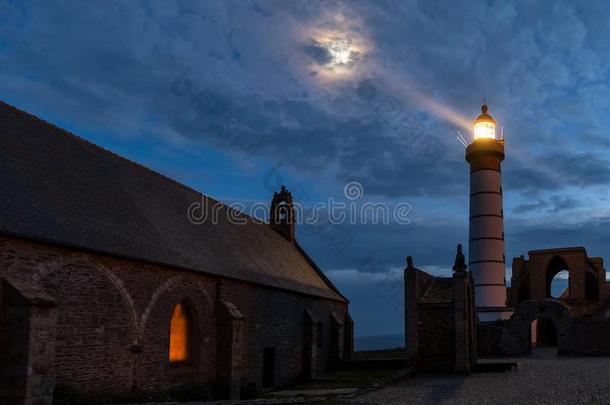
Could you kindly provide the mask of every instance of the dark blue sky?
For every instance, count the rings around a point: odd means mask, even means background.
[[[273,189],[284,182],[306,206],[333,197],[340,200],[347,181],[360,181],[366,194],[362,201],[412,204],[410,225],[341,225],[330,234],[347,235],[340,247],[322,226],[300,225],[296,237],[351,300],[357,335],[402,333],[402,270],[406,255],[413,255],[417,266],[437,274],[449,274],[457,242],[467,242],[468,172],[463,146],[456,138],[458,128],[468,138],[471,119],[477,115],[482,97],[487,97],[491,113],[504,128],[507,155],[504,166],[507,260],[535,248],[583,245],[591,255],[610,257],[608,199],[610,127],[610,43],[608,2],[452,1],[188,1],[86,1],[30,2],[0,0],[0,98],[225,202],[269,202]]]

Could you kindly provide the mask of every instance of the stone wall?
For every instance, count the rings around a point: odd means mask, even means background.
[[[0,278],[0,399],[7,404],[48,404],[52,403],[55,378],[54,369],[56,314],[55,303],[52,298],[39,289],[13,281]]]
[[[454,321],[454,313],[452,305],[427,305],[418,307],[418,317],[422,320],[419,327],[418,334],[418,362],[417,367],[420,371],[433,372],[444,372],[453,371],[455,360],[455,344]]]
[[[560,298],[571,306],[577,315],[589,315],[600,311],[600,308],[604,306],[608,297],[608,284],[606,280],[606,272],[603,266],[603,259],[598,257],[588,257],[585,249],[581,247],[569,248],[548,249],[529,252],[529,261],[522,256],[513,259],[510,295],[509,303],[513,306],[531,299],[541,299],[550,298],[547,289],[550,285],[553,276],[560,270],[569,270],[569,283],[568,294]]]
[[[449,278],[434,277],[414,267],[412,259],[408,257],[408,266],[405,270],[405,312],[406,344],[408,363],[418,371],[429,372],[446,372],[469,373],[476,362],[475,307],[474,287],[470,273],[465,271],[466,267],[463,261],[456,260],[453,277]],[[460,245],[457,254],[463,258]]]
[[[510,319],[486,323],[480,323],[477,328],[479,356],[528,355],[531,349],[531,330],[532,320],[543,319],[552,322],[557,332],[557,353],[567,355],[586,355],[605,356],[610,355],[610,319],[602,317],[575,317],[571,308],[563,302],[555,299],[528,300],[518,305]]]
[[[417,304],[421,296],[430,285],[435,278],[431,275],[413,267],[411,261],[404,273],[404,279],[405,335],[405,345],[409,362],[413,364],[417,364],[418,342],[418,333],[419,317]]]
[[[610,356],[610,319],[606,318],[599,318],[583,317],[573,320],[573,327],[568,330],[563,338],[566,343],[562,354],[575,355],[600,356]]]
[[[0,276],[38,287],[47,292],[57,304],[57,332],[55,352],[56,387],[85,394],[120,393],[163,390],[176,386],[215,385],[219,371],[216,367],[221,356],[240,357],[238,348],[231,347],[231,341],[243,345],[243,364],[231,368],[239,375],[239,385],[250,384],[260,391],[262,385],[263,351],[266,347],[275,348],[275,386],[285,386],[302,376],[305,335],[305,313],[308,309],[319,319],[323,328],[322,346],[314,348],[318,356],[316,373],[322,372],[329,367],[333,344],[331,323],[333,318],[346,319],[347,304],[243,282],[84,252],[7,237],[0,237]],[[194,328],[192,361],[186,366],[173,367],[168,363],[169,323],[174,306],[185,301],[193,314]],[[231,304],[243,317],[242,324],[227,326],[229,311],[218,306]],[[226,341],[227,333],[232,339]]]

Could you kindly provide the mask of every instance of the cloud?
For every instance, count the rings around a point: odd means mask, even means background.
[[[170,167],[172,173],[193,173],[205,166],[207,180],[194,184],[208,194],[225,194],[227,179],[249,180],[232,188],[266,200],[269,196],[263,181],[252,182],[253,173],[265,173],[273,166],[311,185],[311,195],[340,190],[347,180],[361,181],[368,196],[387,202],[406,201],[413,204],[424,221],[422,225],[346,228],[354,240],[339,253],[308,226],[298,229],[300,240],[325,268],[381,274],[403,266],[405,256],[413,255],[417,266],[439,270],[451,267],[457,243],[467,241],[468,170],[462,145],[455,139],[458,128],[468,137],[468,128],[483,96],[489,100],[490,112],[504,128],[506,155],[503,171],[506,217],[507,258],[544,246],[586,245],[597,255],[607,255],[607,218],[586,214],[585,206],[601,201],[609,178],[610,114],[607,55],[610,50],[604,4],[561,1],[549,6],[531,2],[443,3],[418,1],[327,1],[117,2],[102,8],[90,2],[61,2],[39,7],[33,2],[0,2],[3,23],[0,27],[0,97],[57,124],[114,145],[122,139],[154,149],[206,150],[201,166]],[[348,52],[349,72],[326,69],[334,63],[332,49],[316,34],[340,32],[362,50]],[[367,257],[377,270],[366,272]],[[539,213],[545,214],[544,224],[535,220]],[[162,155],[149,159],[164,164]],[[565,216],[576,211],[584,217]]]
[[[594,257],[599,256],[608,258],[608,252],[604,241],[610,236],[610,218],[604,218],[594,221],[589,219],[573,218],[560,215],[555,221],[544,219],[536,221],[509,220],[505,221],[505,231],[507,252],[505,257],[509,258],[518,256],[532,250],[565,247],[582,246],[586,248],[589,256]]]
[[[332,60],[332,55],[327,47],[323,45],[314,39],[310,39],[310,43],[304,47],[304,52],[312,58],[317,64],[321,65],[325,65],[329,64]]]
[[[526,213],[528,212],[540,210],[540,209],[547,208],[549,204],[547,201],[543,200],[539,200],[539,201],[532,203],[521,204],[514,207],[513,206],[512,212],[515,213]]]
[[[574,186],[587,187],[587,186],[607,184],[610,174],[610,161],[603,159],[591,152],[577,154],[561,153],[557,153],[546,155],[540,159],[543,165],[547,166],[550,173],[567,184]]]
[[[79,124],[91,128],[106,126],[121,134],[154,133],[162,137],[185,137],[238,153],[241,145],[210,126],[223,111],[245,133],[263,147],[256,156],[280,160],[300,171],[318,173],[332,166],[337,182],[354,177],[368,185],[369,191],[385,197],[463,194],[465,166],[455,135],[456,127],[408,95],[415,89],[462,113],[474,117],[477,100],[484,94],[491,100],[492,112],[507,113],[507,125],[516,122],[520,130],[510,134],[516,143],[525,138],[545,140],[536,122],[527,118],[531,112],[553,119],[552,107],[566,99],[540,100],[545,83],[551,77],[556,85],[573,86],[569,79],[578,68],[541,49],[557,49],[557,55],[570,45],[587,47],[584,39],[589,33],[574,6],[555,7],[550,11],[538,7],[505,5],[468,7],[466,2],[449,14],[443,6],[421,3],[406,4],[390,1],[380,3],[332,1],[309,5],[280,2],[177,4],[141,6],[124,2],[101,13],[98,8],[84,3],[67,7],[61,5],[28,11],[28,16],[8,5],[12,17],[4,29],[10,44],[2,53],[4,94],[41,100],[38,109],[67,116],[79,116]],[[560,155],[514,164],[516,156],[507,159],[505,175],[511,189],[559,189],[564,178],[583,187],[602,182],[609,170],[607,162],[592,153],[570,156]],[[326,66],[333,58],[328,46],[310,36],[311,29],[343,30],[367,39],[371,44],[367,65],[376,67],[369,75],[341,78],[346,85],[322,85],[306,77],[308,69],[300,69],[307,59]],[[400,131],[400,122],[381,117],[377,110],[388,100],[398,101],[412,123],[410,132]],[[203,90],[218,107],[209,118],[193,111],[193,97]],[[171,89],[171,84],[188,67],[194,93],[178,97]],[[376,88],[374,100],[358,97],[357,89],[367,77]],[[438,146],[442,152],[431,159],[422,152],[429,143]],[[505,92],[519,87],[518,80],[530,80],[519,93]],[[438,27],[443,25],[450,36],[439,37]],[[605,94],[585,85],[588,95]],[[565,30],[565,20],[573,23],[575,30]],[[524,70],[523,61],[530,61],[534,69]],[[66,22],[59,27],[54,23],[59,15]],[[537,36],[536,32],[554,32],[553,36]],[[510,111],[504,106],[519,105],[519,110]],[[527,22],[535,15],[546,17]],[[601,137],[595,131],[586,136]]]
[[[579,201],[569,196],[563,197],[555,195],[551,195],[548,199],[541,199],[535,202],[522,204],[513,207],[511,212],[519,214],[527,213],[537,211],[545,211],[548,213],[557,213],[561,211],[573,209],[583,205]]]
[[[610,162],[593,151],[578,153],[574,153],[568,150],[544,153],[528,159],[536,164],[528,167],[525,162],[518,157],[508,158],[504,168],[504,186],[506,190],[525,192],[556,191],[569,187],[575,187],[584,188],[605,185],[610,177]]]

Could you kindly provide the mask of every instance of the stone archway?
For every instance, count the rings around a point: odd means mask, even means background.
[[[55,382],[56,386],[55,394],[56,400],[61,400],[65,396],[81,392],[90,392],[100,386],[112,386],[115,394],[129,393],[134,387],[134,377],[133,372],[135,359],[131,350],[138,339],[137,319],[134,301],[120,279],[111,268],[98,263],[87,255],[79,253],[66,255],[59,266],[53,265],[42,269],[36,276],[37,282],[57,303],[57,316],[54,365],[56,372]],[[79,367],[83,364],[92,365],[89,367]],[[102,371],[112,369],[112,374]]]
[[[544,326],[546,336],[542,337],[547,345],[551,343],[557,345],[557,353],[561,354],[565,351],[564,344],[565,346],[564,338],[572,323],[573,315],[569,306],[559,300],[553,299],[544,299],[540,300],[531,300],[525,301],[518,305],[509,321],[521,331],[520,335],[529,338],[521,340],[522,349],[519,351],[523,353],[528,352],[531,346],[531,328],[532,322],[537,321]],[[554,336],[549,336],[551,331]],[[549,339],[552,339],[550,343]]]
[[[568,275],[568,296],[570,292],[570,276],[571,271],[568,265],[564,259],[560,256],[556,255],[548,262],[545,273],[546,298],[553,298],[551,287],[555,276],[563,271],[567,271]],[[558,298],[562,294],[559,294]]]
[[[557,347],[557,329],[553,321],[543,317],[544,318],[538,318],[531,323],[531,348],[540,347]]]

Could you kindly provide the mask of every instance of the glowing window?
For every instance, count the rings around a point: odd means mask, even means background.
[[[178,304],[175,308],[172,315],[170,326],[169,359],[170,363],[176,363],[188,361],[190,357],[191,318],[191,317],[186,307],[182,304]]]
[[[474,127],[474,139],[495,139],[495,125],[491,122],[482,121],[484,122],[477,122]]]

